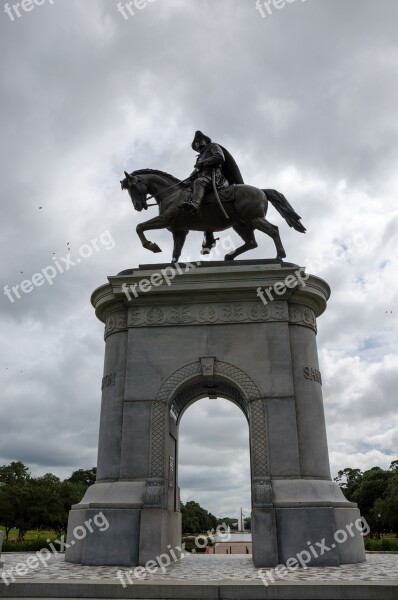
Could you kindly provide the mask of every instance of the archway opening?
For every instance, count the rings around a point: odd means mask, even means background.
[[[189,511],[185,510],[183,534],[204,533],[193,531],[196,507],[190,503],[194,502],[218,519],[218,524],[225,522],[229,525],[233,523],[233,535],[231,544],[225,544],[222,539],[216,539],[216,545],[208,548],[207,552],[251,554],[250,518],[251,512],[251,491],[249,429],[245,400],[235,388],[224,383],[228,398],[219,396],[205,397],[203,387],[198,396],[188,401],[186,394],[174,400],[172,412],[178,423],[179,437],[177,456],[177,478],[182,503]],[[209,519],[207,523],[215,523],[213,519]]]

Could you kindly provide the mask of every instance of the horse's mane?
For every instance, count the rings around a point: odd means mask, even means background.
[[[163,176],[170,178],[173,182],[178,183],[181,181],[172,175],[166,172],[154,169],[141,169],[135,171],[131,173],[132,176],[136,175],[145,174],[155,174]]]

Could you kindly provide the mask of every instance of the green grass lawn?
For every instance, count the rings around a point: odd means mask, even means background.
[[[13,528],[10,532],[8,541],[4,540],[3,545],[3,552],[35,552],[45,548],[51,549],[47,540],[54,541],[60,537],[53,530],[31,530],[26,533],[24,542],[17,542],[18,534],[18,530]],[[4,527],[0,526],[0,531],[5,531]]]
[[[40,539],[57,539],[57,534],[52,530],[46,531],[32,530],[27,532],[25,536],[25,540],[28,541]],[[18,529],[11,529],[9,536],[9,542],[16,541],[18,536]],[[0,526],[0,531],[5,531],[4,527]]]

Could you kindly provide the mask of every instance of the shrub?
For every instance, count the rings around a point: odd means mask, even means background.
[[[40,539],[21,541],[23,542],[13,541],[3,542],[3,552],[36,552],[45,549],[52,551],[46,539],[42,539],[38,538]],[[55,547],[57,548],[57,544]]]

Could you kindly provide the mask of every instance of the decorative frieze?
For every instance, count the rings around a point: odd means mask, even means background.
[[[104,338],[106,339],[109,335],[123,331],[127,330],[127,311],[118,311],[110,314],[107,318],[105,324],[105,329]]]
[[[256,302],[243,302],[223,303],[180,305],[138,306],[129,308],[128,315],[128,327],[142,327],[165,326],[216,324],[221,323],[278,322],[288,321],[292,324],[305,326],[317,331],[316,320],[314,312],[311,308],[297,304],[287,304],[287,302],[275,302],[264,305],[261,301]],[[114,313],[107,319],[107,328],[114,328],[108,332],[113,332],[116,325],[114,321]],[[119,327],[123,327],[124,322],[121,318]]]
[[[288,321],[287,302],[273,302],[269,307],[259,302],[245,302],[181,305],[138,306],[129,308],[128,327],[174,326],[179,325],[196,325],[224,323],[260,322],[275,321]]]
[[[300,325],[305,326],[310,328],[317,333],[317,326],[316,319],[314,311],[310,308],[304,305],[296,304],[289,304],[289,324]]]

